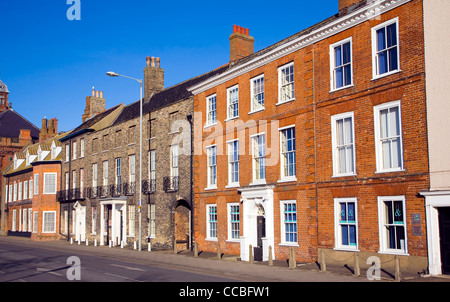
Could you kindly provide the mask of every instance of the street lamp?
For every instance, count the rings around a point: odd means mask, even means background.
[[[140,86],[140,132],[139,145],[140,143],[139,152],[139,181],[138,179],[139,185],[139,204],[138,208],[139,216],[139,250],[140,252],[142,247],[141,245],[141,241],[142,235],[141,231],[142,217],[141,209],[142,203],[142,117],[143,113],[142,100],[142,85],[143,81],[139,79],[137,79],[123,75],[121,75],[115,72],[110,71],[105,74],[111,77],[119,77],[119,76],[131,79],[136,81],[139,82]]]

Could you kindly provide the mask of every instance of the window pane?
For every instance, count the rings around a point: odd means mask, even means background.
[[[379,53],[378,58],[378,68],[379,68],[378,72],[379,74],[383,74],[387,72],[388,72],[388,66],[387,51],[386,51]]]
[[[341,46],[337,46],[336,48],[335,46],[335,66],[337,67],[342,65],[342,48]]]
[[[397,38],[396,27],[396,23],[395,23],[388,26],[387,27],[387,48],[397,45]]]
[[[349,244],[352,245],[356,245],[356,226],[354,225],[350,225],[349,228]]]
[[[346,65],[344,68],[344,85],[346,86],[351,84],[352,83],[351,70],[351,65]]]
[[[350,42],[343,44],[342,48],[343,56],[343,64],[346,64],[350,62],[351,61],[350,50]]]
[[[336,88],[339,88],[344,86],[343,81],[343,69],[344,68],[340,67],[338,68],[337,68],[335,73],[336,75],[336,80],[335,78],[336,84]]]
[[[386,42],[386,37],[385,28],[384,28],[377,30],[377,50],[380,51],[386,49],[386,45],[385,40]]]
[[[397,47],[395,47],[389,50],[389,71],[393,71],[398,69],[398,56]]]
[[[341,228],[342,232],[342,245],[349,245],[349,242],[348,237],[349,239],[348,227],[347,225],[343,225]]]
[[[355,203],[351,202],[349,202],[348,204],[347,202],[348,212],[348,221],[354,223],[356,219],[355,218]]]

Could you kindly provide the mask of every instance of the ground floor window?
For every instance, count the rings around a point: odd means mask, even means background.
[[[44,211],[43,214],[43,233],[55,233],[56,231],[56,212],[54,211]]]
[[[210,239],[217,239],[217,207],[214,203],[214,205],[207,205],[207,238]]]
[[[378,197],[380,238],[380,250],[383,252],[407,253],[407,246],[405,212],[405,196],[389,196],[387,197]]]
[[[228,239],[231,240],[236,240],[240,239],[240,210],[239,203],[231,203],[233,204],[228,204]]]
[[[335,232],[336,248],[347,249],[357,249],[357,207],[356,198],[346,198],[344,199],[335,199],[335,205],[334,203],[335,213]]]
[[[297,244],[298,241],[297,236],[297,216],[296,201],[281,201],[281,219],[282,243],[287,244]]]

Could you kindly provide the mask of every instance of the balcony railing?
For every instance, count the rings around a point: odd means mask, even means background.
[[[154,179],[150,179],[152,180],[143,180],[142,183],[142,192],[143,194],[147,194],[154,193],[156,190],[156,180]]]
[[[62,202],[66,201],[83,200],[84,200],[86,195],[85,191],[87,191],[84,189],[76,188],[74,189],[70,189],[66,190],[58,191],[58,201]]]
[[[176,177],[164,177],[163,182],[164,191],[166,192],[170,192],[177,191],[178,189],[179,180],[178,176],[174,176]]]
[[[136,192],[136,184],[135,182],[132,182],[128,183],[123,183],[123,194],[126,195],[134,195]]]

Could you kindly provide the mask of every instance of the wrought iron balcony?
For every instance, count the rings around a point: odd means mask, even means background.
[[[115,185],[117,184],[111,184],[109,187],[109,196],[112,197],[117,197],[121,196],[122,192],[122,186],[121,184]]]
[[[136,192],[136,184],[135,182],[132,182],[128,183],[123,183],[123,194],[126,195],[134,195]]]
[[[163,180],[163,185],[165,192],[170,192],[177,191],[178,189],[179,180],[178,176],[174,176],[176,177],[164,177]]]
[[[147,194],[154,193],[156,190],[156,180],[154,179],[150,179],[152,180],[143,180],[142,183],[142,192],[143,194]]]
[[[85,193],[85,189],[84,189],[77,188],[73,189],[58,191],[57,197],[58,195],[58,201],[63,202],[79,200],[84,200],[86,195]]]

